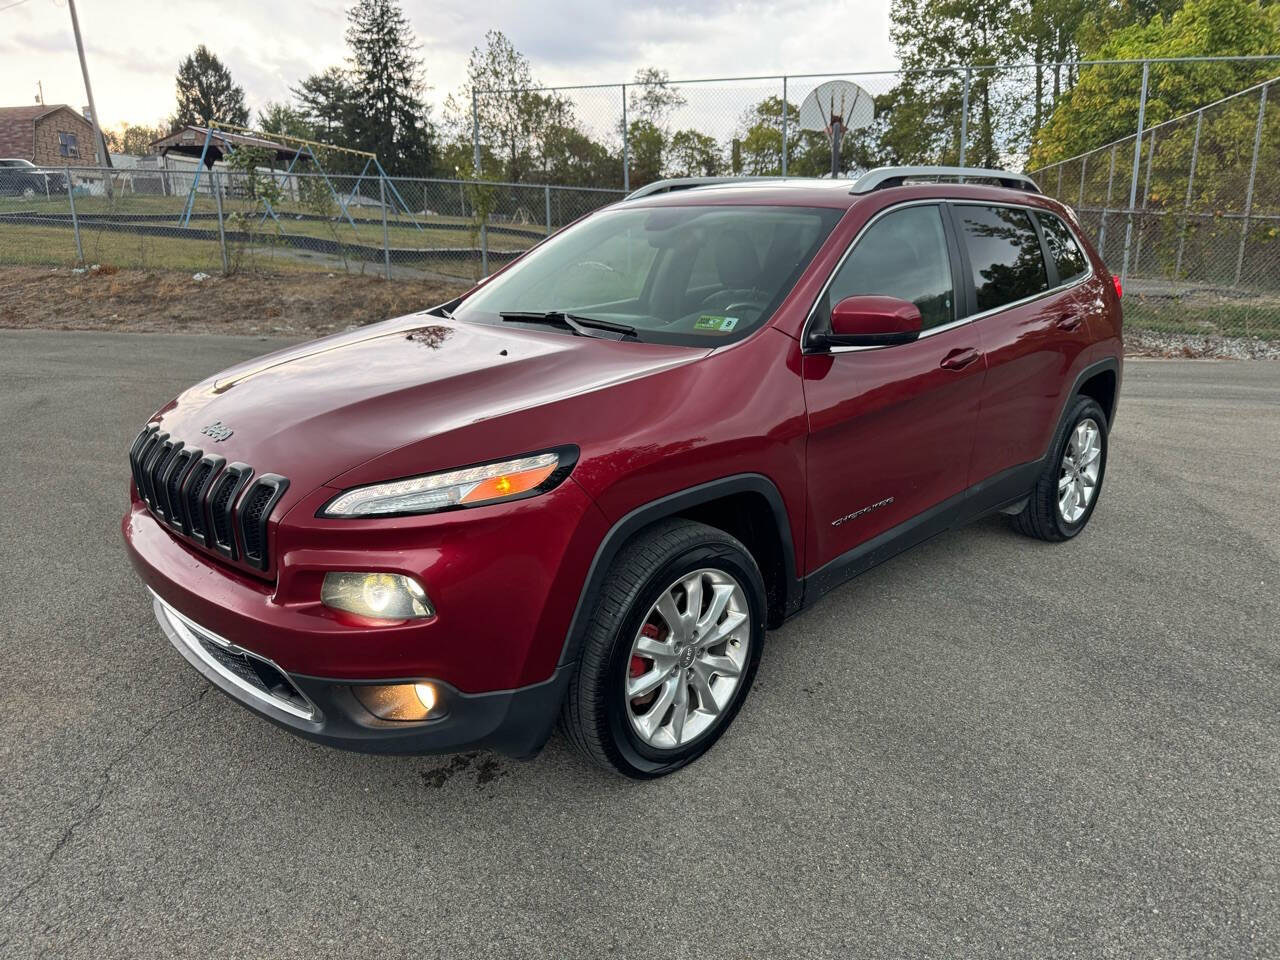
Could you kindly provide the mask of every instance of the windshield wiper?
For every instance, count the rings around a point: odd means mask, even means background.
[[[545,312],[525,311],[503,311],[498,314],[504,321],[515,322],[541,323],[568,328],[579,335],[594,336],[589,330],[599,330],[619,334],[621,338],[628,338],[640,339],[636,328],[626,324],[554,310]]]

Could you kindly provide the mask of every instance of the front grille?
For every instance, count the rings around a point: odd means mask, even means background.
[[[253,480],[254,469],[243,463],[227,463],[223,457],[205,454],[153,426],[142,431],[131,445],[129,453],[131,471],[139,495],[154,516],[172,530],[233,561],[239,561],[264,572],[271,567],[268,519],[289,485],[288,479],[268,472]]]

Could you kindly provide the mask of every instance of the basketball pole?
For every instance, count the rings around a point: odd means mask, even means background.
[[[833,180],[838,178],[840,169],[841,145],[843,133],[843,127],[842,118],[833,115],[831,126],[831,142],[832,146],[831,161],[831,171]]]

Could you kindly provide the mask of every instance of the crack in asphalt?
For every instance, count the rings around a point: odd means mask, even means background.
[[[171,708],[139,732],[106,764],[100,776],[101,782],[88,808],[68,825],[56,844],[45,856],[37,875],[4,901],[0,908],[7,911],[23,896],[46,879],[57,856],[70,842],[77,829],[89,821],[102,807],[111,783],[111,772],[122,762],[156,730],[170,718],[181,712],[195,707],[214,687],[207,683],[197,695]],[[7,944],[7,939],[0,946]]]

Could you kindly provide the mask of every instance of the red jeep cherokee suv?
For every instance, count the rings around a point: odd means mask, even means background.
[[[248,361],[192,387],[158,411],[131,446],[132,495],[122,532],[166,635],[193,666],[228,695],[281,726],[321,742],[361,750],[412,753],[486,747],[525,757],[540,749],[558,718],[569,739],[591,759],[635,778],[665,774],[695,759],[723,734],[750,691],[766,632],[849,578],[942,531],[1002,509],[1025,534],[1057,542],[1081,532],[1098,500],[1122,369],[1120,291],[1067,208],[1044,197],[1020,174],[947,168],[879,168],[854,181],[659,182],[561,231],[452,303]]]

